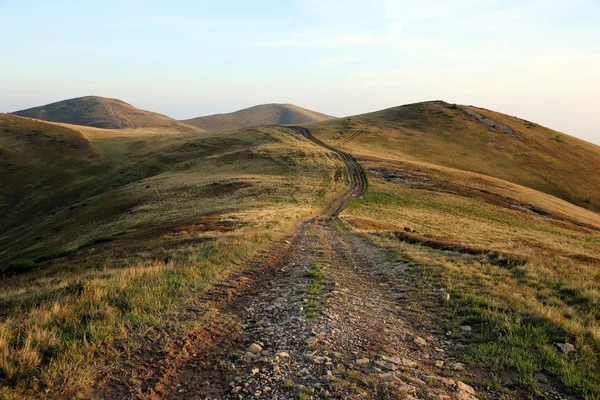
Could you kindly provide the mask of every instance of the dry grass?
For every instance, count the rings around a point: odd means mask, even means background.
[[[600,148],[600,147],[520,119],[478,108],[452,105],[441,102],[428,102],[398,107],[369,114],[313,124],[311,128],[319,137],[334,145],[361,129],[365,131],[342,146],[355,155],[377,157],[391,160],[421,162],[484,174],[550,194],[591,210],[600,211]],[[472,110],[502,126],[510,126],[513,135],[491,128],[461,110]]]
[[[31,118],[35,118],[47,121],[109,129],[145,130],[149,128],[181,133],[188,132],[200,132],[201,129],[178,121],[164,115],[139,109],[120,100],[93,96],[87,96],[61,101],[43,106],[15,112],[16,115]]]
[[[180,311],[212,283],[243,267],[244,263],[286,235],[297,221],[315,215],[335,196],[345,190],[346,184],[338,175],[343,163],[302,138],[270,129],[256,129],[229,133],[184,135],[153,133],[142,136],[120,132],[114,136],[107,131],[82,129],[91,147],[109,167],[99,175],[97,192],[61,206],[42,220],[23,215],[18,229],[7,234],[8,254],[39,259],[39,270],[4,278],[0,283],[0,299],[3,311],[0,323],[0,396],[17,398],[42,390],[82,392],[107,368],[116,368],[108,362],[117,353],[116,346],[133,346],[136,337],[151,329],[176,328],[179,334],[193,328],[194,321],[181,321]]]
[[[227,130],[240,129],[246,127],[266,125],[300,124],[327,120],[335,118],[330,116],[299,107],[291,104],[264,104],[230,113],[213,115],[194,118],[183,121],[191,125],[208,130]]]
[[[342,218],[356,230],[370,235],[374,242],[397,252],[398,257],[418,267],[414,271],[422,276],[425,288],[444,286],[450,288],[453,298],[450,307],[454,308],[458,318],[447,322],[445,329],[457,330],[459,324],[473,325],[475,333],[468,338],[460,337],[468,345],[460,357],[473,368],[484,367],[494,372],[485,385],[502,385],[502,373],[516,370],[519,386],[540,394],[543,386],[537,378],[539,372],[558,381],[568,390],[587,398],[598,398],[600,394],[600,298],[600,234],[597,214],[540,193],[508,183],[470,173],[420,164],[370,159],[362,163],[372,171],[386,169],[410,180],[401,184],[387,180],[380,173],[370,172],[370,191],[361,199],[354,200]],[[554,342],[571,342],[578,348],[575,355],[562,355],[555,346]],[[420,186],[409,182],[418,182],[429,177],[431,186]]]

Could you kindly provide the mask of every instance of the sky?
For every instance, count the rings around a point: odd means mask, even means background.
[[[178,119],[228,112],[262,103],[290,103],[336,116],[353,115],[420,101],[437,100],[483,107],[527,119],[600,145],[600,0],[439,0],[347,0],[211,1],[97,0],[78,1],[0,0],[0,34],[3,50],[0,56],[0,112],[9,112],[74,97],[96,95],[121,99],[140,108],[160,112]]]

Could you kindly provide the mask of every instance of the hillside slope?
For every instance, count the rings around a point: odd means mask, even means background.
[[[185,123],[199,127],[206,130],[230,130],[253,126],[270,125],[301,124],[328,120],[336,118],[331,116],[319,113],[290,104],[264,104],[244,109],[231,113],[213,115],[184,120]]]
[[[600,211],[600,147],[570,136],[515,117],[475,107],[455,105],[437,101],[402,106],[367,114],[309,125],[315,134],[330,144],[337,145],[359,156],[379,157],[403,161],[422,162],[479,173],[545,192],[594,211]]]
[[[87,126],[108,129],[122,129],[155,128],[167,129],[179,132],[192,132],[200,130],[158,113],[142,110],[120,100],[93,96],[88,96],[61,101],[42,106],[14,112],[12,114],[24,117],[40,119],[51,122],[56,122]]]

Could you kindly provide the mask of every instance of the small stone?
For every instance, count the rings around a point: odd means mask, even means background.
[[[319,339],[316,337],[312,337],[306,340],[306,344],[309,346],[315,346]]]
[[[261,346],[256,343],[254,343],[249,347],[248,352],[249,352],[256,355],[257,354],[259,354],[263,349]]]
[[[231,391],[231,393],[235,393],[234,394],[239,392],[242,388],[241,386],[238,386],[234,387]]]
[[[456,383],[459,390],[464,391],[472,395],[475,395],[475,389],[472,387],[460,381],[457,381]]]
[[[560,349],[563,354],[568,354],[572,352],[576,352],[576,349],[572,344],[568,343],[555,343],[556,346]]]
[[[417,363],[414,361],[407,358],[403,358],[401,362],[402,364],[403,365],[407,367],[413,368],[417,366]]]
[[[178,393],[181,393],[182,394],[187,392],[187,389],[182,389],[184,388],[180,389],[179,388]]]
[[[460,326],[461,331],[466,332],[470,332],[472,331],[472,327],[470,326],[466,326],[466,325],[464,326]]]
[[[450,301],[450,294],[447,292],[443,292],[441,298],[442,296],[442,301],[446,302]]]
[[[259,373],[261,371],[257,368],[253,368],[255,369],[252,369],[251,373],[253,374],[251,375],[255,375]]]
[[[370,363],[370,360],[367,358],[363,358],[356,360],[356,364],[360,366],[366,365]]]
[[[452,379],[444,377],[438,376],[427,376],[425,377],[428,381],[432,381],[441,383],[447,386],[454,386],[456,383],[456,381]]]
[[[436,360],[434,365],[439,368],[442,368],[444,365],[444,361],[440,360],[437,361]]]
[[[383,380],[387,382],[392,382],[396,380],[396,376],[395,373],[391,372],[387,373],[384,373],[379,375],[379,377]]]
[[[426,346],[427,344],[427,342],[422,337],[416,336],[413,340],[414,343],[421,346]]]
[[[290,357],[289,353],[282,351],[276,353],[277,357],[279,357],[281,359],[288,358]]]
[[[405,384],[400,384],[398,387],[398,388],[401,392],[408,393],[416,393],[416,389],[413,386]]]
[[[403,359],[397,356],[389,357],[382,356],[382,360],[388,361],[398,365],[402,365],[403,363]]]
[[[398,369],[398,366],[392,363],[385,363],[383,367],[387,370],[390,371],[394,371]]]
[[[464,371],[465,369],[465,364],[458,362],[451,364],[449,368],[452,370],[457,371]]]

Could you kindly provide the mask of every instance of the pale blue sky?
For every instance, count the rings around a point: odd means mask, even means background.
[[[0,57],[0,111],[11,111],[74,97],[92,94],[118,98],[140,107],[182,119],[218,112],[227,112],[261,103],[288,102],[341,117],[419,101],[441,99],[451,102],[476,105],[516,115],[600,144],[600,0],[494,0],[414,1],[394,0],[188,1],[46,1],[0,0],[0,34],[4,48]]]

